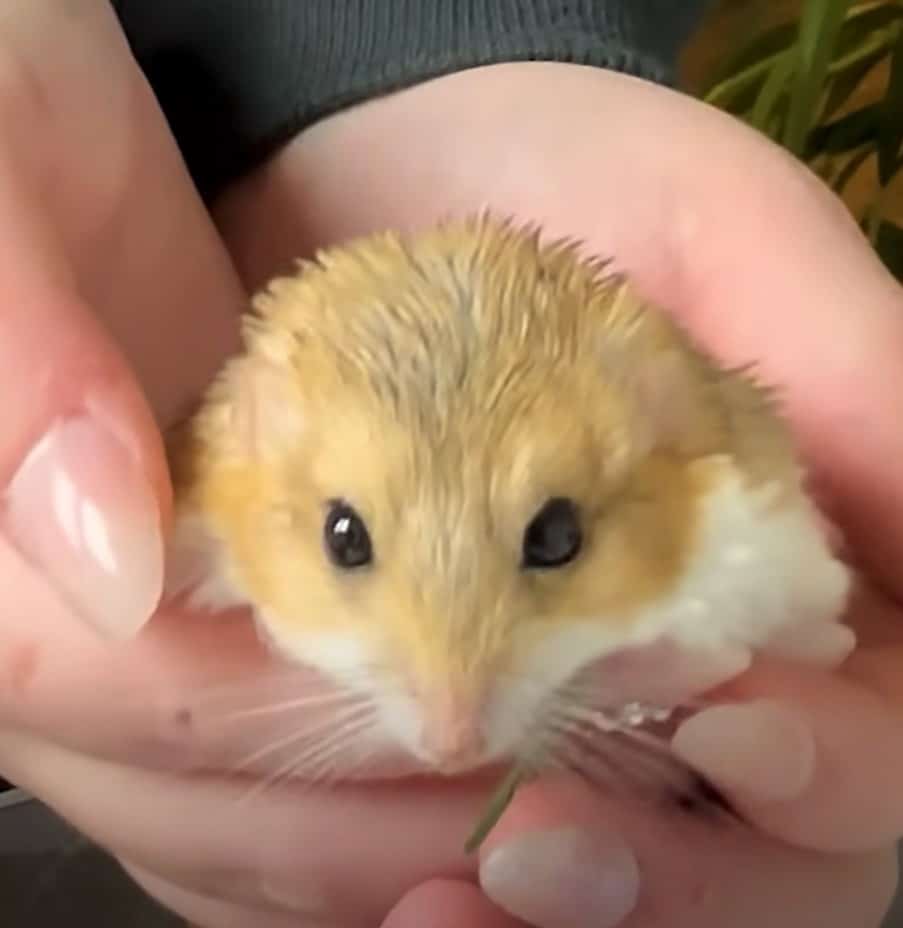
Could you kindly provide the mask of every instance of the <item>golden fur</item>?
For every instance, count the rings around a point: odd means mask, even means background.
[[[542,243],[537,231],[482,216],[446,224],[413,238],[383,233],[323,253],[258,294],[245,328],[245,352],[226,366],[173,454],[174,474],[182,512],[199,514],[227,552],[231,580],[267,617],[295,635],[348,633],[366,640],[374,663],[405,675],[412,686],[467,688],[484,684],[557,623],[629,623],[640,609],[675,585],[693,549],[699,508],[727,455],[750,482],[797,479],[791,446],[766,393],[741,373],[720,370],[699,353],[666,315],[640,301],[626,281],[581,256],[574,242]],[[585,545],[578,559],[562,569],[530,573],[518,568],[524,528],[547,497],[573,497],[584,516]],[[351,574],[334,569],[323,552],[322,531],[326,500],[344,498],[358,510],[373,536],[373,566]]]

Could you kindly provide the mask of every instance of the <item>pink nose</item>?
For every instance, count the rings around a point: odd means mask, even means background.
[[[424,718],[420,741],[422,754],[442,772],[451,772],[478,765],[486,747],[481,715],[472,705],[446,698],[432,700],[424,706]]]

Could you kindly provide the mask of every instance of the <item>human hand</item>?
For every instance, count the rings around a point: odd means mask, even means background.
[[[792,159],[732,120],[694,101],[627,77],[558,65],[513,65],[466,72],[335,118],[310,131],[266,172],[238,188],[218,213],[249,287],[257,286],[290,255],[386,225],[420,226],[448,212],[463,213],[484,206],[542,223],[551,234],[574,235],[631,272],[648,295],[676,312],[699,337],[728,362],[760,361],[764,376],[784,386],[787,408],[813,473],[813,486],[828,515],[844,530],[849,555],[863,573],[849,618],[861,645],[838,676],[763,662],[715,695],[722,700],[780,700],[758,704],[760,712],[705,711],[680,731],[675,746],[715,781],[775,843],[750,833],[744,849],[771,848],[751,867],[710,835],[691,844],[684,836],[637,850],[647,878],[631,927],[657,924],[650,913],[669,896],[655,876],[655,861],[711,861],[706,875],[726,910],[715,904],[705,918],[718,925],[744,908],[753,923],[805,923],[874,924],[895,878],[891,846],[903,831],[901,712],[900,583],[896,565],[903,543],[903,489],[895,466],[903,441],[894,399],[902,381],[903,294],[876,261],[842,205]],[[543,809],[543,821],[623,821],[624,813],[596,800],[594,816],[576,799],[557,808],[537,787],[524,792],[487,844],[486,853]],[[842,884],[851,900],[856,879],[831,885],[830,868],[853,859],[790,851],[783,841],[807,850],[849,852],[888,849],[872,861],[871,915],[836,907],[831,889]],[[702,916],[688,900],[691,880],[673,882],[694,925]],[[785,877],[808,860],[821,888]],[[628,839],[643,844],[635,821],[622,824]],[[668,924],[679,924],[681,908],[669,899]],[[251,237],[265,215],[270,236]],[[703,725],[719,725],[708,737],[708,753],[703,742]],[[349,152],[340,163],[329,158],[334,151]],[[792,887],[800,894],[792,901],[781,894]]]
[[[32,726],[17,711],[28,699],[28,681],[50,655],[77,662],[77,654],[64,655],[67,628],[93,642],[96,628],[115,637],[131,633],[152,613],[160,592],[162,535],[169,518],[169,486],[157,425],[175,419],[234,342],[235,317],[244,295],[226,252],[186,178],[175,146],[121,35],[108,0],[61,3],[49,0],[7,5],[0,16],[0,142],[0,379],[4,398],[0,432],[0,741],[8,725]],[[195,316],[196,329],[183,325],[189,313]]]
[[[140,626],[156,606],[162,577],[162,536],[169,517],[169,485],[157,424],[183,413],[186,395],[201,388],[234,340],[234,318],[243,294],[228,257],[186,180],[177,154],[105,0],[65,6],[39,0],[0,20],[0,116],[6,129],[0,148],[0,234],[3,238],[1,280],[4,308],[0,352],[5,402],[0,442],[0,469],[6,489],[2,510],[4,537],[39,571],[73,612],[94,626],[116,634]],[[2,681],[19,679],[14,669],[29,661],[18,633],[33,634],[32,603],[16,594],[4,606]],[[173,230],[185,235],[193,254],[173,241]],[[196,313],[197,329],[182,325],[188,311]],[[170,365],[184,372],[179,379],[170,375]]]
[[[843,222],[785,162],[730,123],[664,91],[613,75],[562,66],[521,66],[466,72],[348,112],[316,127],[221,203],[218,220],[251,287],[301,251],[381,226],[418,224],[486,204],[544,222],[551,232],[583,235],[594,250],[616,254],[652,296],[682,312],[727,355],[757,355],[775,321],[757,317],[763,294],[753,286],[764,262],[786,291],[782,305],[797,312],[801,333],[807,313],[848,325],[869,362],[868,377],[893,376],[889,346],[901,338],[890,310],[899,297]],[[150,891],[201,926],[362,925],[441,925],[441,919],[478,926],[511,925],[511,918],[475,890],[476,862],[462,857],[461,843],[485,799],[486,784],[343,786],[327,796],[285,782],[242,804],[243,786],[223,774],[250,746],[206,727],[207,717],[191,711],[223,677],[259,679],[265,661],[245,621],[162,613],[136,640],[105,647],[45,604],[35,631],[33,604],[23,640],[55,641],[18,678],[25,682],[5,709],[11,730],[0,741],[0,766],[117,854]],[[630,928],[760,924],[769,918],[836,928],[876,925],[893,885],[893,857],[879,840],[877,852],[824,854],[791,848],[750,831],[742,838],[716,834],[691,821],[669,822],[641,808],[575,792],[568,783],[525,790],[487,845],[487,852],[538,822],[546,829],[578,821],[600,852],[578,856],[562,876],[584,877],[583,886],[525,902],[541,928],[575,923],[560,903],[581,900],[581,911],[596,927],[606,923],[605,905],[591,896],[601,872],[617,887],[616,863],[631,865],[619,841],[626,840],[640,860],[642,885]],[[821,239],[872,310],[844,317],[844,293],[826,288],[808,252]],[[770,373],[794,383],[797,421],[818,423],[804,401],[818,394],[818,380],[799,379],[798,359],[771,346]],[[738,241],[757,242],[770,210],[782,205],[786,238],[752,270],[739,259]],[[497,901],[518,911],[525,903],[492,879],[484,856],[484,887]],[[734,342],[715,323],[727,304],[746,328]],[[829,379],[835,341],[809,351],[826,362],[805,375]],[[668,138],[668,159],[658,159],[641,144],[660,131]],[[742,196],[756,208],[752,213],[716,204],[715,194]],[[752,168],[775,180],[776,188],[748,189]],[[872,414],[873,398],[861,377],[859,402]],[[632,901],[609,898],[608,920]],[[727,160],[702,161],[722,148]],[[812,457],[830,464],[836,457],[823,452]]]

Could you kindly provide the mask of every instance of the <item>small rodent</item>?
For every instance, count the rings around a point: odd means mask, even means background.
[[[699,655],[770,650],[801,660],[832,660],[852,646],[852,633],[839,623],[849,589],[848,569],[831,553],[773,394],[742,371],[725,369],[709,358],[665,312],[641,300],[627,279],[568,241],[544,242],[539,229],[480,214],[409,235],[382,232],[324,251],[258,293],[245,323],[243,352],[229,360],[176,440],[171,458],[178,514],[171,555],[171,589],[213,609],[248,603],[264,636],[283,657],[312,666],[362,694],[377,710],[369,738],[401,749],[432,769],[454,773],[516,753],[555,693],[594,661],[623,649],[668,641]]]

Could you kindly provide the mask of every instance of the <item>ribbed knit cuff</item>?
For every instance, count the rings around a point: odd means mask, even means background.
[[[705,0],[369,0],[113,0],[131,45],[160,102],[196,183],[207,198],[317,119],[355,104],[432,78],[478,66],[509,61],[543,60],[576,63],[619,70],[659,82],[670,82],[677,53],[706,6]]]

